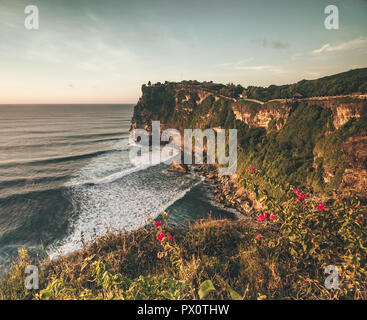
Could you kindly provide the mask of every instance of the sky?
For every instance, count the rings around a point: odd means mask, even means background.
[[[141,85],[149,81],[156,82],[190,80],[206,81],[263,86],[292,83],[304,79],[313,79],[357,68],[367,67],[367,0],[258,0],[254,1],[240,0],[20,0],[0,0],[0,104],[47,103],[136,103],[141,93]],[[325,7],[332,4],[339,8],[339,30],[329,30],[324,27]],[[27,5],[35,5],[39,10],[39,30],[27,30],[23,24],[27,16],[24,11]]]

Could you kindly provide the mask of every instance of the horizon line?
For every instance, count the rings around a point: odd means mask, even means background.
[[[0,103],[0,106],[8,105],[12,106],[13,105],[132,105],[137,104],[137,102],[131,103],[99,103],[101,102],[96,103],[92,102],[88,103],[53,103],[49,102],[51,103]]]

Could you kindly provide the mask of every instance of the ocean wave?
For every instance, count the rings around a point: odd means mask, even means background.
[[[107,132],[97,133],[93,132],[85,134],[81,134],[67,135],[64,134],[56,135],[49,134],[47,135],[49,139],[62,138],[60,139],[72,141],[74,139],[97,139],[101,137],[114,137],[125,138],[130,135],[129,134],[128,132],[124,131],[118,131],[114,132]],[[14,138],[17,140],[29,139],[29,137],[36,139],[44,137],[45,133],[46,132],[39,132],[38,134],[34,133],[30,134],[26,134],[22,131],[22,135],[16,135]],[[9,136],[10,140],[13,137]],[[40,134],[40,137],[36,136]]]
[[[94,236],[101,236],[107,232],[130,231],[138,229],[145,226],[148,222],[148,218],[155,218],[178,200],[182,198],[195,186],[202,181],[192,176],[186,176],[186,179],[182,179],[183,177],[168,171],[167,166],[162,164],[151,168],[131,174],[122,179],[114,182],[101,185],[84,186],[73,189],[71,197],[73,203],[74,209],[78,214],[71,227],[69,235],[63,240],[50,246],[47,251],[51,258],[72,252],[81,248],[81,238],[88,242],[93,240]]]
[[[64,240],[58,242],[49,247],[48,251],[51,257],[65,254],[81,248],[81,235],[85,241],[91,241],[94,235],[100,236],[109,231],[135,230],[146,225],[148,218],[155,218],[170,206],[183,197],[197,184],[201,183],[201,179],[193,175],[182,175],[171,171],[169,166],[164,163],[176,155],[161,155],[161,147],[153,148],[149,154],[151,159],[160,159],[159,163],[143,163],[134,165],[135,161],[130,162],[130,152],[133,148],[137,148],[137,144],[131,144],[127,138],[116,144],[112,148],[120,148],[122,152],[105,154],[94,157],[87,166],[83,167],[66,185],[70,190],[70,197],[75,213],[75,217],[69,229],[69,233]]]
[[[121,151],[121,153],[103,155],[95,158],[86,166],[77,173],[74,178],[69,181],[66,185],[69,186],[79,186],[85,184],[101,184],[113,182],[125,176],[135,172],[141,171],[168,161],[176,156],[176,154],[168,155],[161,155],[161,146],[150,151],[149,155],[150,159],[160,159],[156,162],[138,163],[135,159],[131,159],[129,154],[132,148],[136,148],[137,144],[132,142],[128,139],[122,139],[119,143],[114,145],[115,148]]]
[[[32,184],[35,185],[46,183],[60,182],[65,181],[70,177],[66,175],[61,175],[59,176],[46,176],[34,178],[24,177],[17,178],[15,179],[11,179],[0,181],[0,189],[12,187],[16,187],[20,185]]]
[[[68,161],[73,161],[82,159],[91,158],[101,155],[109,153],[119,152],[122,150],[116,149],[111,149],[107,150],[95,151],[93,152],[85,153],[74,155],[64,156],[51,158],[53,157],[34,159],[20,160],[8,161],[0,162],[0,168],[7,168],[15,166],[24,165],[43,165],[53,163],[58,163]]]
[[[53,142],[52,145],[54,147],[58,147],[67,146],[71,144],[74,146],[82,145],[81,146],[88,144],[97,143],[112,142],[116,142],[120,141],[123,137],[119,136],[120,137],[110,138],[99,139],[85,140],[87,139],[81,140],[66,141],[60,142]],[[7,151],[19,150],[24,151],[27,149],[32,149],[45,147],[49,146],[49,142],[43,142],[45,143],[29,144],[5,145],[0,145],[0,152]]]

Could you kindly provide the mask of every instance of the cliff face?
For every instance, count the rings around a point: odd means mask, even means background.
[[[365,105],[367,100],[367,96],[361,95],[360,96],[350,97],[333,97],[300,99],[294,100],[288,99],[282,99],[272,100],[266,103],[256,102],[252,102],[248,100],[242,99],[232,103],[232,109],[237,119],[243,121],[251,127],[260,127],[269,128],[270,125],[275,125],[276,129],[279,130],[283,127],[287,120],[291,111],[297,107],[304,107],[308,105],[317,106],[327,109],[330,109],[332,113],[332,122],[335,129],[338,129],[348,122],[351,118],[359,118],[363,105]]]
[[[240,147],[248,152],[243,158],[245,162],[252,160],[259,167],[268,167],[269,174],[286,182],[294,183],[302,180],[317,189],[354,189],[361,193],[367,191],[367,136],[361,116],[367,108],[367,95],[361,95],[299,99],[278,99],[265,102],[249,99],[227,97],[207,88],[202,85],[188,85],[180,83],[168,83],[142,87],[143,94],[134,110],[131,129],[143,128],[149,131],[152,120],[160,120],[162,129],[170,127],[182,130],[186,128],[237,128]]]
[[[351,167],[347,168],[343,174],[343,177],[341,187],[345,189],[346,188],[351,188],[355,189],[358,193],[365,193],[367,189],[367,135],[363,136],[356,136],[350,137],[347,141],[343,143],[342,147],[344,152],[346,156],[346,160]]]
[[[273,102],[261,103],[242,99],[232,103],[231,106],[237,120],[242,121],[251,127],[263,127],[267,129],[271,127],[274,129],[279,130],[283,127],[287,120],[292,109],[295,107],[296,103],[292,101],[277,102]]]

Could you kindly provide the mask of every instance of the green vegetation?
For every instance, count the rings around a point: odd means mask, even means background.
[[[226,85],[220,84],[216,84],[212,82],[184,81],[179,83],[167,82],[165,84],[157,83],[152,87],[172,87],[178,84],[185,86],[189,86],[197,88],[202,88],[212,92],[233,98],[238,98],[242,95],[248,98],[266,101],[273,99],[287,99],[292,98],[297,92],[306,98],[308,97],[325,96],[346,95],[356,93],[367,93],[367,68],[361,68],[314,80],[302,80],[296,83],[292,84],[276,86],[271,84],[269,87],[249,86],[245,88],[240,85],[234,85],[232,82]]]
[[[314,80],[302,80],[294,84],[278,86],[272,85],[266,88],[251,86],[246,89],[248,98],[251,98],[266,101],[273,99],[281,99],[292,98],[297,93],[301,94],[304,97],[326,96],[345,95],[355,93],[367,93],[367,69],[360,69],[352,70],[338,74]]]
[[[316,142],[324,136],[329,116],[329,111],[318,107],[308,106],[306,107],[298,107],[290,116],[282,130],[266,135],[265,130],[253,129],[246,129],[240,131],[241,146],[243,146],[243,151],[240,162],[242,166],[239,170],[243,170],[243,166],[253,165],[261,169],[264,175],[272,178],[276,178],[281,183],[303,184],[314,185],[313,152]]]

